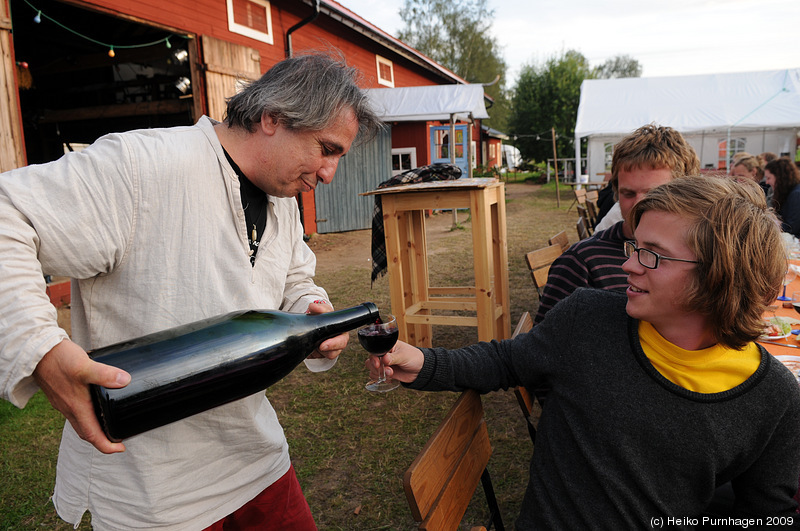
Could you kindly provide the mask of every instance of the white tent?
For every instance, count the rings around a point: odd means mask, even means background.
[[[440,85],[392,88],[369,89],[365,91],[375,111],[381,119],[387,122],[396,121],[449,121],[454,114],[456,119],[489,119],[484,102],[484,87],[480,84],[455,84],[451,85]]]
[[[732,151],[748,151],[755,154],[765,151],[794,154],[797,134],[800,129],[800,69],[770,71],[669,77],[585,80],[581,87],[581,95],[575,131],[576,159],[581,160],[580,138],[589,137],[587,172],[593,180],[605,171],[609,154],[609,146],[639,127],[651,123],[672,127],[683,133],[698,153],[703,167],[728,167],[726,160]]]

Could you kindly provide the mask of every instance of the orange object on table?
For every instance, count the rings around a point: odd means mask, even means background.
[[[766,338],[757,340],[768,352],[779,359],[796,374],[800,366],[800,342],[797,335],[791,333],[788,337],[780,339],[772,339]],[[787,301],[776,300],[773,304],[773,309],[768,309],[763,316],[766,321],[773,316],[788,318],[792,323],[792,330],[800,330],[800,314],[791,305],[791,301]],[[786,288],[786,297],[791,298],[793,292],[800,292],[800,278],[795,278]],[[784,302],[786,302],[786,307],[784,307]],[[799,324],[794,324],[796,320]],[[798,264],[794,260],[793,263]]]

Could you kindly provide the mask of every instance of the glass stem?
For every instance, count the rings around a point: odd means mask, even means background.
[[[380,360],[381,365],[380,370],[379,378],[378,379],[378,383],[382,383],[382,382],[386,381],[385,366],[383,363],[383,357],[381,357]]]

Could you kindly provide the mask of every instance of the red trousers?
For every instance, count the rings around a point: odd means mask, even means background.
[[[205,531],[266,531],[270,530],[317,531],[316,526],[308,504],[302,492],[293,467],[290,467],[286,474],[236,511],[208,527]]]

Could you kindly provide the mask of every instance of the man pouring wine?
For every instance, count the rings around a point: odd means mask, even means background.
[[[67,420],[62,439],[53,501],[60,517],[77,526],[86,510],[91,511],[93,529],[201,529],[206,528],[315,529],[314,521],[291,466],[286,439],[272,407],[262,392],[114,444],[104,436],[89,399],[89,383],[119,389],[131,380],[125,371],[91,361],[85,351],[238,310],[261,309],[316,313],[332,311],[326,292],[314,284],[315,258],[305,242],[294,196],[332,181],[340,158],[347,154],[359,133],[367,137],[382,127],[357,84],[356,70],[327,55],[313,54],[286,59],[229,99],[224,123],[202,117],[194,126],[144,130],[106,135],[81,152],[70,153],[55,162],[12,170],[0,178],[0,393],[21,408],[39,387]],[[57,326],[56,314],[45,293],[43,274],[72,277],[72,340]],[[347,343],[346,333],[323,342],[307,362],[312,371],[328,369]]]

